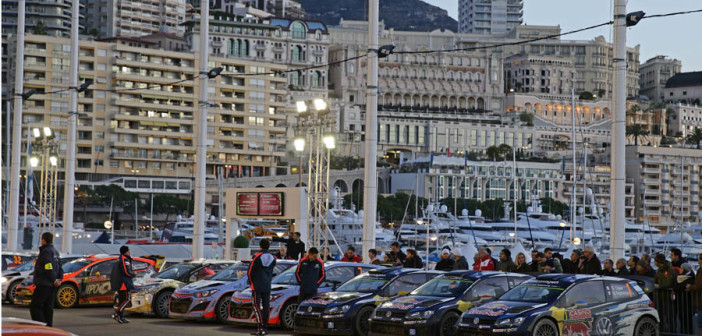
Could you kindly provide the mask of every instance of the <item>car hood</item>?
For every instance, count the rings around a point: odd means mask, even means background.
[[[535,309],[541,308],[547,305],[546,303],[515,302],[515,301],[493,301],[478,307],[473,308],[467,311],[464,315],[464,317],[493,317],[498,318],[507,315],[517,315],[534,310]]]
[[[315,297],[311,299],[304,301],[305,305],[314,306],[323,306],[339,304],[345,304],[349,302],[366,298],[371,297],[373,293],[347,292],[328,292],[321,295]]]
[[[198,291],[206,289],[212,289],[221,287],[226,285],[230,285],[238,281],[231,281],[233,282],[228,281],[208,280],[201,280],[184,286],[180,288],[180,292],[189,291],[194,291],[192,290]]]
[[[446,297],[424,296],[404,296],[382,304],[378,309],[382,311],[406,311],[418,308],[425,309],[455,300],[455,297]]]

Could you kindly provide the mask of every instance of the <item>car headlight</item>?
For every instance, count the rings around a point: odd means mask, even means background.
[[[523,317],[518,317],[513,319],[509,318],[500,320],[495,323],[495,325],[501,326],[514,325],[520,325],[524,322],[525,318]]]
[[[4,283],[8,281],[8,278],[6,277],[1,277],[0,280],[0,284]]]
[[[431,317],[434,313],[434,311],[428,310],[426,311],[422,311],[414,312],[408,315],[407,318],[410,319],[427,319]]]
[[[344,305],[342,306],[338,306],[330,308],[327,308],[325,311],[326,314],[342,314],[347,313],[351,306],[349,305]]]
[[[215,289],[211,289],[213,290],[208,290],[199,292],[194,295],[197,297],[207,297],[217,292],[219,290]]]

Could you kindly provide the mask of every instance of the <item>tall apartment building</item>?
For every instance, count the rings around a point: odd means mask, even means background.
[[[689,72],[679,73],[670,78],[666,83],[664,90],[665,101],[680,102],[684,102],[699,105],[702,100],[702,71],[695,72]]]
[[[658,147],[646,147],[628,146],[626,150],[626,168],[627,176],[633,179],[635,192],[637,196],[635,201],[637,218],[642,222],[669,230],[686,222],[699,223],[700,199],[700,194],[702,167],[702,157],[699,150],[693,149]]]
[[[670,104],[666,107],[673,110],[674,118],[671,118],[671,123],[667,126],[670,134],[676,136],[685,137],[697,128],[702,128],[702,106],[678,102],[679,103]]]
[[[180,24],[185,20],[186,8],[186,0],[80,0],[84,7],[85,25],[86,33],[102,38],[117,36],[133,37],[162,32],[182,34],[184,30]]]
[[[276,18],[266,19],[251,17],[247,18],[219,13],[213,13],[210,22],[210,42],[209,47],[211,55],[231,59],[238,59],[286,65],[290,69],[300,69],[318,66],[320,68],[302,70],[285,74],[293,100],[300,100],[327,97],[328,77],[328,49],[330,36],[326,26],[322,22]],[[199,17],[193,17],[184,23],[186,40],[191,49],[195,50],[199,49]],[[290,107],[294,106],[294,101],[290,101]]]
[[[681,60],[673,59],[663,56],[656,56],[643,63],[640,67],[640,77],[639,81],[640,87],[640,95],[646,96],[652,101],[663,101],[667,98],[664,97],[663,90],[668,80],[676,74],[681,72],[682,68]]]
[[[210,0],[210,11],[219,11],[231,14],[240,15],[248,13],[257,16],[266,17],[271,16],[294,19],[304,19],[305,15],[304,9],[298,1],[294,0]],[[194,3],[193,7],[199,7],[199,3]],[[263,13],[268,13],[268,15],[259,15]]]
[[[458,7],[459,14],[458,25],[458,32],[463,33],[490,34],[495,34],[504,33],[514,29],[522,23],[523,15],[523,0],[458,0]]]
[[[199,60],[194,54],[154,49],[131,47],[127,45],[84,40],[80,42],[80,82],[93,81],[91,89],[79,95],[78,113],[87,113],[78,117],[76,177],[79,183],[117,183],[132,191],[148,192],[174,186],[189,193],[193,175],[196,143],[199,83],[198,78]],[[209,58],[210,67],[224,67],[222,75],[210,81],[208,121],[207,176],[212,177],[219,166],[227,177],[265,176],[276,175],[278,159],[285,154],[285,78],[269,75],[252,76],[244,74],[286,71],[285,65],[213,56]],[[24,81],[26,89],[35,89],[39,92],[24,102],[23,125],[30,128],[48,126],[54,129],[61,144],[61,170],[64,162],[68,107],[68,93],[45,93],[64,88],[69,81],[69,39],[32,35],[27,35]]]

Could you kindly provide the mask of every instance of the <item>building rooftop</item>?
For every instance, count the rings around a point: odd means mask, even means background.
[[[702,86],[702,71],[695,72],[691,72],[679,73],[670,78],[666,83],[665,88],[691,87],[694,86]]]

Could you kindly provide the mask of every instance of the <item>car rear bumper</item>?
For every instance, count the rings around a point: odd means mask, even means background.
[[[131,298],[131,306],[125,309],[126,311],[140,313],[153,313],[152,305],[153,295],[149,293],[132,293]]]

